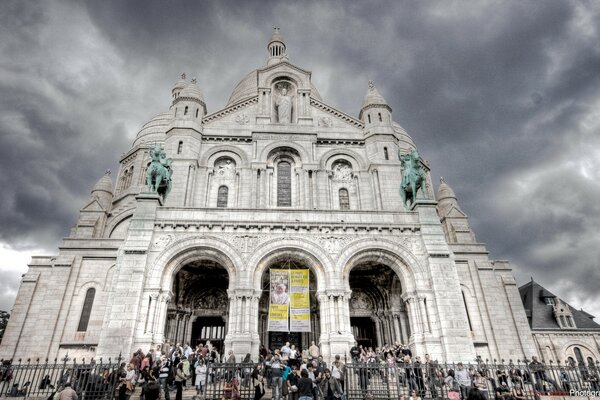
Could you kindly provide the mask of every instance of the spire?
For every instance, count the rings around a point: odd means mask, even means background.
[[[96,198],[105,210],[110,210],[111,205],[113,197],[113,189],[111,175],[111,170],[106,170],[105,174],[100,178],[94,187],[91,192],[91,198]]]
[[[358,118],[364,121],[366,127],[371,126],[371,124],[387,124],[391,125],[391,114],[392,110],[389,106],[386,101],[376,88],[372,80],[369,80],[367,92],[364,98]],[[371,112],[365,113],[371,109],[376,109]]]
[[[274,27],[274,31],[268,44],[268,52],[269,56],[267,64],[269,66],[280,62],[288,59],[286,51],[286,48],[283,37],[280,32],[280,27]]]
[[[440,177],[440,185],[437,192],[437,198],[438,202],[445,199],[453,199],[455,203],[457,200],[456,196],[453,190],[445,181],[443,177]]]
[[[379,105],[388,106],[386,101],[376,88],[372,80],[369,80],[368,85],[368,89],[366,94],[363,100],[362,107],[360,108],[364,108],[370,105]]]

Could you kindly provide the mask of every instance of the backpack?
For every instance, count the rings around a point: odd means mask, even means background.
[[[452,389],[450,390],[460,392],[460,386],[457,380],[453,377],[452,380]]]

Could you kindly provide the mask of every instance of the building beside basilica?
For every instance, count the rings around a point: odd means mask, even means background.
[[[374,86],[370,84],[357,118],[328,105],[311,82],[311,73],[290,62],[282,36],[276,31],[269,43],[266,65],[247,74],[235,87],[225,107],[207,115],[206,101],[196,81],[183,77],[173,86],[170,108],[145,124],[122,159],[114,188],[109,174],[99,179],[70,234],[61,244],[57,257],[34,257],[23,279],[0,351],[0,357],[113,356],[156,345],[168,340],[195,344],[209,340],[219,348],[257,357],[259,346],[279,347],[286,339],[303,348],[316,340],[326,358],[336,354],[346,354],[354,342],[373,347],[395,342],[408,343],[414,354],[428,353],[438,360],[471,361],[477,357],[502,359],[530,357],[538,352],[513,274],[507,262],[490,260],[485,246],[477,241],[452,189],[443,181],[435,196],[427,162],[416,161],[425,178],[415,200],[405,207],[399,190],[406,169],[398,156],[407,157],[417,148],[410,135],[392,118],[392,109]],[[269,332],[267,326],[271,269],[309,269],[311,332]],[[159,144],[170,159],[171,189],[166,198],[148,191],[146,179],[154,144]]]

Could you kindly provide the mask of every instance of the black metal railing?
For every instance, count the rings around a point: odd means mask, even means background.
[[[80,400],[112,399],[115,391],[115,387],[118,382],[118,370],[122,361],[121,357],[115,360],[106,360],[100,359],[82,360],[70,359],[67,355],[64,359],[46,360],[0,360],[0,396],[28,398],[32,397],[47,398],[68,382],[78,394]]]
[[[538,399],[540,395],[581,396],[600,395],[600,377],[598,364],[591,365],[570,363],[564,364],[557,363],[533,364],[528,360],[489,362],[480,361],[459,365],[458,363],[416,362],[405,363],[394,360],[384,361],[374,357],[368,362],[346,360],[341,368],[341,382],[346,400],[379,399],[399,399],[402,395],[406,399],[415,394],[424,399],[448,399],[450,391],[457,388],[452,386],[452,379],[448,379],[451,370],[454,372],[458,385],[458,393],[465,399],[471,387],[477,387],[487,399],[499,399],[513,396],[513,389],[521,399]],[[202,398],[213,399],[233,398],[234,393],[241,399],[253,399],[255,391],[250,374],[256,364],[209,364]],[[270,397],[269,366],[264,364],[266,397]],[[316,400],[320,398],[319,390],[315,389]],[[467,377],[469,381],[465,381],[458,376]],[[288,399],[295,398],[291,394]]]

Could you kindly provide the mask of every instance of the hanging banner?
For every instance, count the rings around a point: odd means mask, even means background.
[[[289,297],[290,277],[289,270],[270,270],[270,298],[267,331],[285,332],[289,332],[289,305],[290,301]]]
[[[289,270],[290,278],[290,331],[295,332],[311,332],[310,313],[309,280],[309,269],[303,269],[301,270]]]

